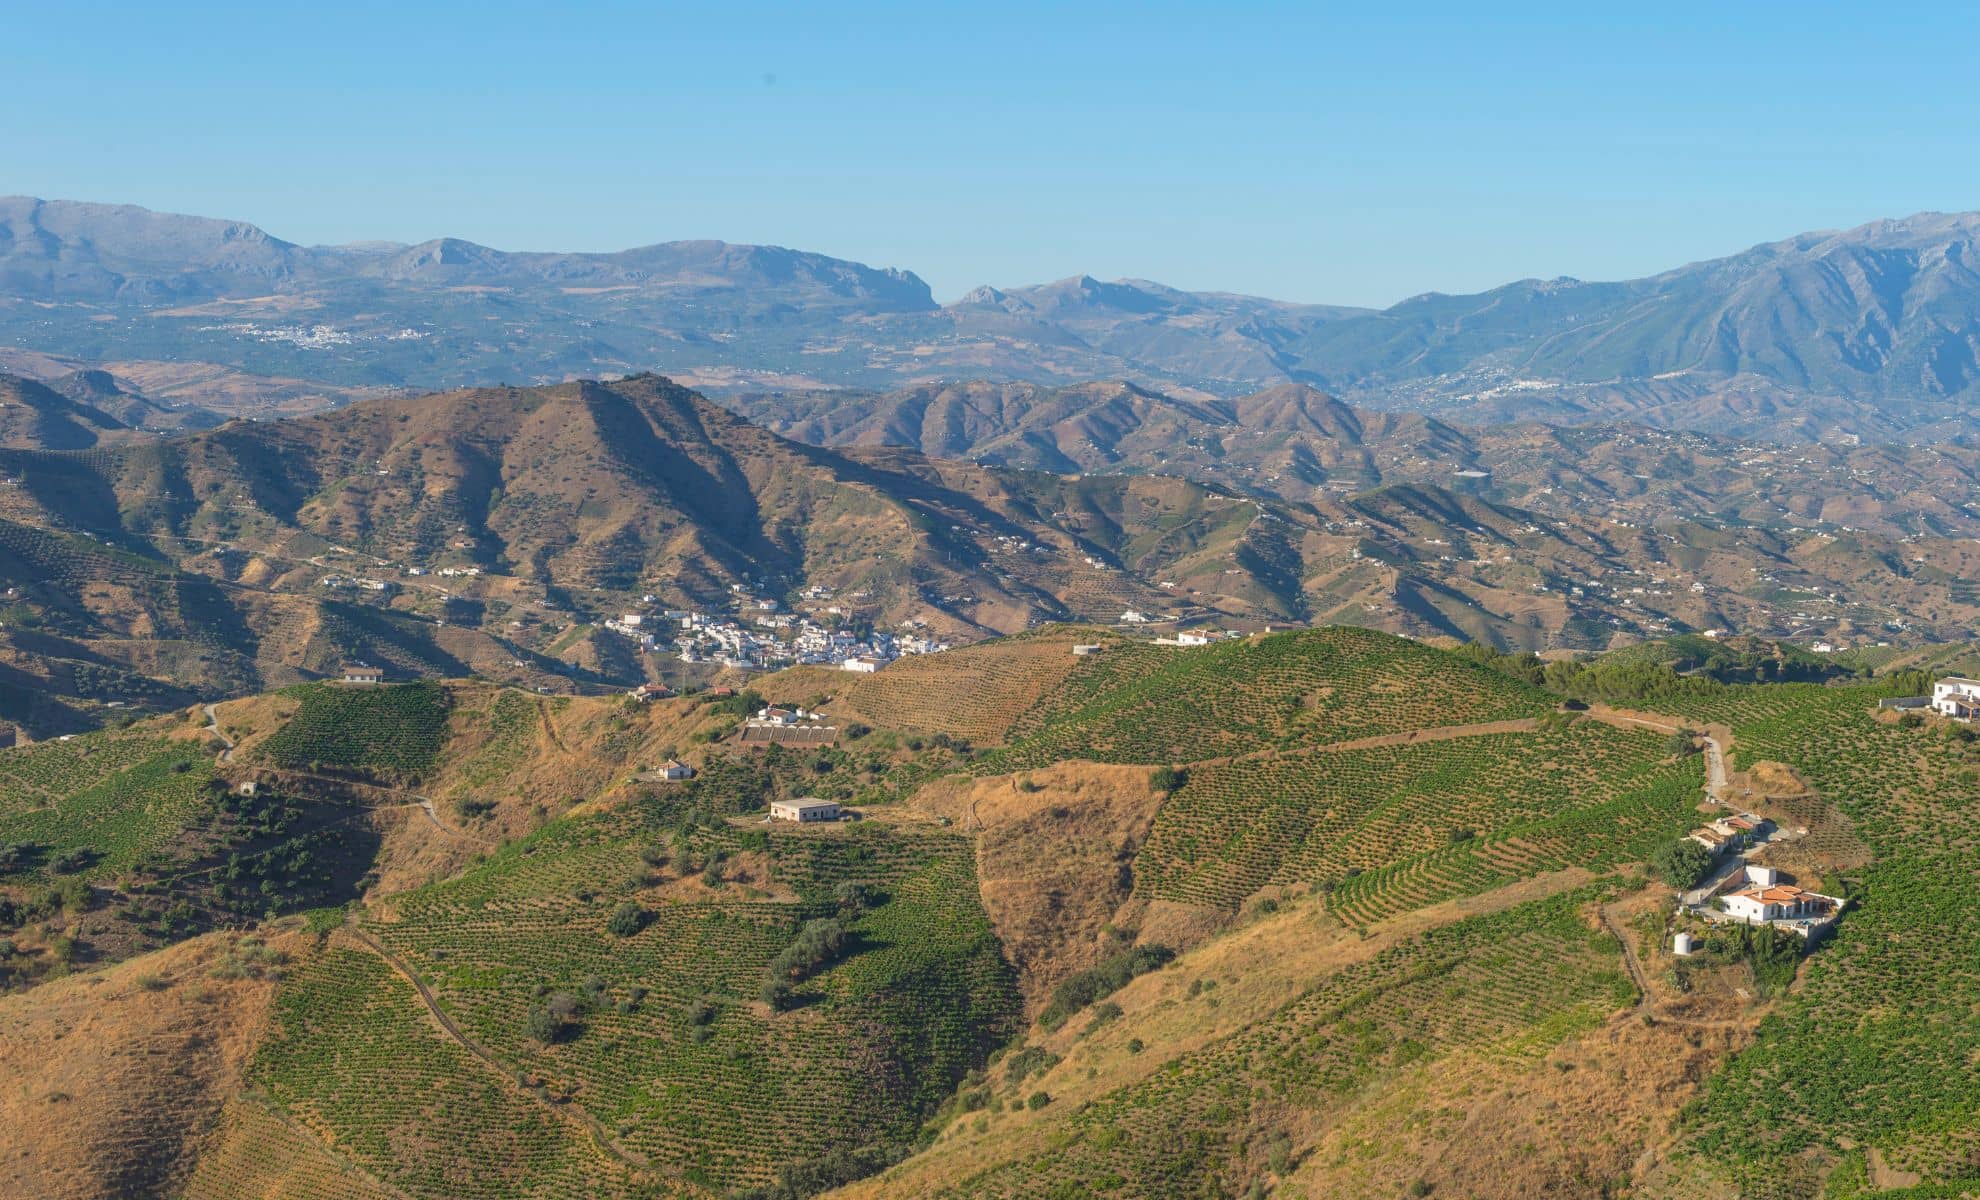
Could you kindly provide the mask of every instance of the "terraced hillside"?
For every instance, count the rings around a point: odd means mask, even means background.
[[[1661,735],[1577,720],[1527,732],[1504,732],[1361,749],[1270,755],[1189,769],[1187,783],[1163,806],[1136,863],[1141,888],[1150,896],[1212,907],[1235,908],[1262,887],[1320,883],[1332,890],[1330,905],[1347,922],[1359,925],[1545,870],[1640,861],[1657,845],[1693,825],[1702,776],[1696,757],[1674,762]]]
[[[1875,709],[1887,686],[1731,685],[1676,675],[1655,650],[1563,669],[1339,627],[1183,647],[1056,627],[861,676],[804,669],[762,681],[762,692],[650,701],[550,697],[489,684],[305,685],[75,739],[0,752],[0,965],[26,1036],[0,1031],[0,1067],[76,1099],[81,1127],[107,1149],[82,1173],[56,1171],[69,1139],[37,1117],[0,1182],[59,1196],[110,1196],[118,1179],[207,1200],[269,1196],[802,1197],[841,1187],[850,1196],[1758,1196],[1815,1200],[1913,1184],[1921,1197],[1971,1191],[1973,939],[1960,903],[1972,877],[1980,738]],[[1783,978],[1722,947],[1682,963],[1668,954],[1671,892],[1642,865],[1700,818],[1706,771],[1684,724],[1732,737],[1734,788],[1789,829],[1773,860],[1853,899],[1836,938]],[[150,1123],[95,1085],[56,1028],[97,977],[117,981],[87,1061],[122,1064],[199,1031],[209,988],[227,997],[228,1038],[167,1090],[190,1122]],[[826,706],[845,732],[829,749],[744,749],[736,724],[764,695]],[[767,801],[807,794],[854,803],[863,819],[805,827],[763,821]],[[688,783],[638,778],[668,755],[698,768]],[[1576,708],[1527,677],[1626,703]]]
[[[1739,767],[1774,761],[1791,767],[1840,816],[1873,859],[1845,884],[1858,903],[1829,947],[1810,961],[1801,988],[1685,1114],[1675,1163],[1651,1195],[1695,1194],[1702,1180],[1722,1193],[1790,1200],[1889,1193],[1923,1197],[1968,1196],[1980,1187],[1980,1095],[1972,1065],[1980,1051],[1980,1026],[1971,1018],[1980,997],[1980,924],[1970,903],[1980,845],[1980,756],[1967,730],[1877,718],[1872,693],[1792,686],[1734,689],[1687,705],[1692,715],[1732,725]]]
[[[1009,746],[991,761],[1007,769],[1080,757],[1096,761],[1157,764],[1188,762],[1451,726],[1536,717],[1552,708],[1556,700],[1500,674],[1416,643],[1362,629],[1334,627],[1191,647],[1170,647],[1141,642],[1120,644],[1081,662],[1065,681],[1019,719],[1011,730]]]

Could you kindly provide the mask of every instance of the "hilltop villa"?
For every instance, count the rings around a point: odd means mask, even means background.
[[[384,674],[382,668],[358,663],[348,663],[342,668],[341,678],[343,682],[353,684],[377,684],[383,682]]]
[[[1980,711],[1980,681],[1962,677],[1947,677],[1934,683],[1931,705],[1933,710],[1944,716],[1963,721],[1972,720]]]

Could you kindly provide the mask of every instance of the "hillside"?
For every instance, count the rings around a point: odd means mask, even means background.
[[[1601,687],[1637,687],[1636,712],[1575,711],[1481,655],[1461,656],[1363,630],[1333,628],[1193,649],[1100,634],[1101,653],[1075,659],[1075,627],[1013,637],[847,679],[805,668],[763,679],[764,690],[859,724],[837,747],[794,753],[737,750],[732,731],[755,698],[553,699],[489,685],[306,686],[63,742],[0,752],[8,1022],[0,1062],[66,1115],[59,1132],[20,1097],[12,1185],[81,1198],[138,1186],[218,1200],[276,1193],[333,1196],[807,1195],[854,1180],[846,1195],[1474,1194],[1849,1195],[1869,1173],[1961,1187],[1967,1040],[1936,1020],[1964,1005],[1958,890],[1967,843],[1963,738],[1874,716],[1878,687],[1730,686],[1620,659]],[[1720,729],[1748,803],[1797,830],[1766,859],[1860,903],[1797,974],[1719,948],[1681,964],[1666,953],[1670,892],[1635,866],[1701,818],[1702,759],[1668,733],[1683,722]],[[864,819],[820,828],[761,823],[765,801],[802,793],[853,801]],[[642,783],[634,772],[673,753],[700,768],[690,783]],[[1872,1012],[1900,974],[1924,988],[1909,1009]],[[167,1081],[144,1065],[171,1046],[202,1048]],[[1925,808],[1907,796],[1913,765],[1936,781]],[[1884,1098],[1874,1111],[1841,1103],[1844,1084]],[[80,1163],[64,1151],[78,1132],[103,1151]],[[1781,1138],[1751,1136],[1756,1106]],[[53,1031],[86,1019],[88,1044]]]
[[[74,450],[92,447],[126,428],[125,423],[99,407],[27,379],[0,375],[0,447],[11,449]]]
[[[762,602],[827,629],[916,631],[954,643],[1061,620],[1116,621],[1132,610],[1158,623],[1248,629],[1268,623],[1340,623],[1524,649],[1585,649],[1705,630],[1866,646],[1960,637],[1980,622],[1973,520],[1955,500],[1971,456],[1960,451],[1730,449],[1697,435],[1553,430],[1486,435],[1355,411],[1295,388],[1251,398],[1240,409],[1300,411],[1339,465],[1278,500],[1161,473],[1066,474],[933,458],[888,446],[808,447],[773,434],[664,379],[648,378],[369,400],[305,418],[138,437],[78,450],[0,449],[0,718],[36,737],[93,727],[120,706],[152,711],[324,677],[352,659],[380,664],[393,679],[474,675],[563,692],[710,680],[720,665],[681,660],[664,625],[649,649],[605,624],[628,612],[705,611],[761,628]],[[1126,387],[1109,393],[1172,412],[1162,398]],[[1446,451],[1487,466],[1458,475]],[[1179,452],[1157,466],[1189,471]]]
[[[1672,433],[1639,425],[1451,424],[1417,415],[1358,408],[1304,385],[1287,385],[1232,399],[1165,393],[1123,382],[1057,387],[971,382],[885,393],[794,391],[724,396],[729,407],[789,437],[827,447],[906,445],[932,456],[1059,471],[1171,474],[1286,502],[1322,501],[1389,484],[1439,486],[1556,516],[1597,515],[1649,524],[1679,516],[1722,516],[1753,524],[1837,530],[1845,526],[1896,536],[1965,532],[1977,527],[1957,498],[1980,481],[1980,458],[1964,443],[1912,446],[1841,440],[1768,444],[1698,433]]]

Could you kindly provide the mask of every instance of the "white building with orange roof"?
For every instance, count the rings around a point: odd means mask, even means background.
[[[1754,925],[1769,925],[1809,937],[1832,924],[1845,903],[1842,899],[1814,892],[1779,881],[1777,873],[1771,868],[1748,866],[1745,885],[1721,897],[1723,912],[1730,918]]]

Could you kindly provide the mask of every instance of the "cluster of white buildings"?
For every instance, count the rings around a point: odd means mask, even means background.
[[[745,598],[736,613],[720,613],[680,610],[623,613],[604,622],[606,630],[639,643],[641,649],[658,652],[670,647],[686,663],[705,662],[746,669],[775,669],[798,665],[829,665],[855,672],[873,672],[902,655],[936,653],[951,648],[951,644],[904,628],[898,633],[881,630],[863,634],[842,628],[830,628],[805,615],[782,612],[777,600]],[[830,595],[823,588],[813,588],[806,598],[823,599]]]
[[[391,590],[394,585],[388,581],[365,577],[355,577],[333,574],[322,577],[319,581],[320,586],[332,589],[355,589],[382,593]]]

